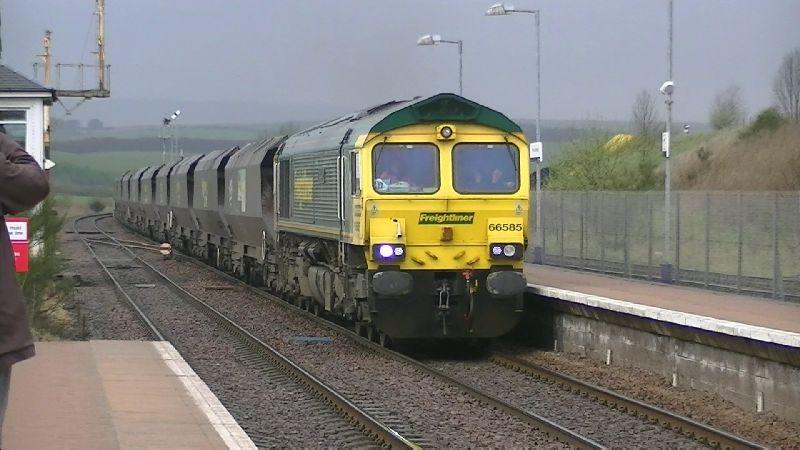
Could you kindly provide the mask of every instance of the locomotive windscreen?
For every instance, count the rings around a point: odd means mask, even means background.
[[[438,148],[433,144],[382,144],[375,147],[373,151],[373,183],[377,192],[383,194],[396,194],[407,193],[430,194],[439,191]]]
[[[514,193],[519,189],[519,150],[515,145],[506,143],[490,144],[464,143],[455,145],[453,150],[454,172],[454,189],[460,193],[485,193],[489,194]]]

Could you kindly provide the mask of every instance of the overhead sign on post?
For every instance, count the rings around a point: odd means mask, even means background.
[[[10,239],[14,256],[14,263],[16,272],[27,272],[29,269],[29,253],[28,218],[7,217],[5,220],[7,229]]]

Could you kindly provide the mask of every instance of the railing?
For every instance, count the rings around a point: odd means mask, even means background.
[[[698,286],[704,288],[746,293],[796,301],[800,301],[800,192],[717,192],[683,191],[673,192],[670,203],[669,246],[665,256],[664,213],[664,195],[660,192],[592,192],[546,191],[542,193],[541,217],[542,234],[532,239],[544,264],[587,270],[628,277]],[[535,195],[531,195],[531,228],[535,228],[536,218]],[[664,280],[662,268],[666,263],[670,268]]]

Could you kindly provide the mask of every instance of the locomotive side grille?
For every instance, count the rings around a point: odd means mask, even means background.
[[[317,154],[298,155],[292,158],[292,185],[293,189],[292,208],[292,219],[299,222],[308,223],[323,226],[338,226],[337,211],[337,178],[336,161],[339,153],[334,151]]]

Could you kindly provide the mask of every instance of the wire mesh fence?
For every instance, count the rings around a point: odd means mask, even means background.
[[[541,195],[541,234],[532,229],[534,251],[529,256],[529,261],[628,277],[698,286],[705,288],[752,294],[796,301],[800,301],[800,192],[718,192],[680,191],[671,193],[669,223],[665,228],[665,200],[663,192],[591,192],[545,191]],[[531,195],[531,227],[536,228],[536,195]]]

